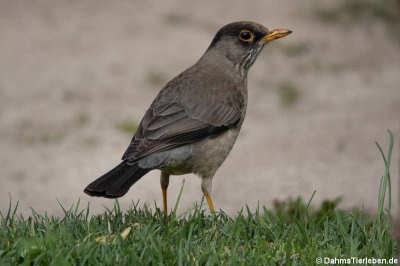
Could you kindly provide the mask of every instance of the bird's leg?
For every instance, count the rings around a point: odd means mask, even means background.
[[[163,200],[163,204],[164,212],[165,216],[168,216],[167,205],[167,190],[169,183],[169,174],[165,173],[166,172],[161,172],[160,181],[162,192]]]
[[[210,211],[213,215],[215,213],[214,208],[210,194],[211,194],[212,186],[212,177],[208,177],[206,178],[202,178],[202,182],[201,186],[203,193],[206,198]]]

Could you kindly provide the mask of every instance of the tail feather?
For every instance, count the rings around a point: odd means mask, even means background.
[[[108,172],[91,183],[85,188],[84,192],[91,196],[97,196],[109,198],[117,198],[122,196],[127,193],[130,187],[136,182],[143,176],[152,169],[146,169],[140,168],[137,164],[128,165],[125,160],[117,166]]]

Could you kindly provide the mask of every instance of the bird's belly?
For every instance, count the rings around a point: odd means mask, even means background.
[[[216,137],[207,138],[201,141],[171,150],[167,159],[160,169],[161,170],[171,175],[181,175],[190,173],[194,173],[204,177],[213,176],[216,171],[227,157],[233,146],[239,133],[239,128],[233,128]],[[182,154],[181,149],[185,149],[185,154],[189,156],[175,156],[175,154]]]
[[[182,175],[186,174],[194,172],[193,171],[193,167],[190,159],[184,160],[179,160],[171,159],[164,165],[160,168],[162,171],[171,175]]]
[[[236,140],[239,133],[240,128],[234,128],[227,131],[221,135],[213,138],[209,138],[194,144],[193,149],[193,155],[191,159],[193,167],[192,171],[197,174],[203,177],[209,177],[214,175],[217,170],[225,160],[232,148]]]
[[[187,174],[192,173],[192,172],[191,168],[185,169],[184,169],[181,167],[177,167],[165,166],[167,167],[162,167],[161,170],[166,173],[170,175],[183,175]]]

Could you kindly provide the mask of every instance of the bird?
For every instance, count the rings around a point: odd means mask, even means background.
[[[161,171],[160,180],[163,202],[163,213],[168,217],[167,197],[170,175],[182,175],[192,173],[201,178],[201,189],[207,201],[211,214],[215,213],[213,202],[211,196],[212,182],[217,170],[226,159],[236,141],[244,120],[246,113],[248,95],[247,88],[247,78],[249,70],[266,44],[272,41],[286,36],[293,31],[286,29],[278,29],[270,30],[261,24],[249,21],[240,21],[227,24],[219,29],[206,50],[196,63],[166,83],[145,113],[131,141],[122,157],[121,162],[114,168],[87,185],[84,192],[90,196],[110,198],[117,198],[126,194],[131,186],[150,171],[157,169]]]

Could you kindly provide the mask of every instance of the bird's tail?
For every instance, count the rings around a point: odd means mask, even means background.
[[[144,169],[139,167],[137,163],[128,165],[126,161],[123,161],[117,166],[108,172],[91,183],[85,188],[84,192],[91,196],[98,196],[108,198],[117,198],[122,196],[127,193],[127,192],[132,185],[148,172],[152,169]]]

